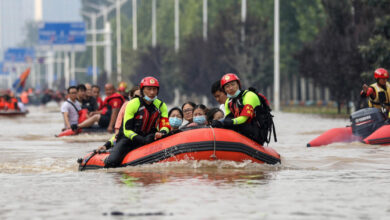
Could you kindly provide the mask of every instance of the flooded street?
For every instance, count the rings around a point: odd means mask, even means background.
[[[306,143],[328,129],[348,125],[348,119],[327,119],[312,115],[302,115],[287,113],[277,113],[275,118],[278,137],[278,142],[269,144],[282,156],[282,164],[274,166],[249,163],[221,162],[199,162],[187,161],[103,170],[79,172],[76,160],[103,143],[110,136],[106,134],[85,134],[74,137],[57,138],[53,136],[59,132],[63,125],[62,117],[57,106],[51,106],[46,108],[32,108],[26,117],[14,118],[0,118],[0,163],[1,195],[0,219],[181,219],[185,218],[190,219],[388,219],[390,215],[390,147],[365,145],[360,143],[346,144],[334,144],[329,146],[316,148],[307,148]]]

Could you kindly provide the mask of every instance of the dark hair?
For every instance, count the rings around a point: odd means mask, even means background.
[[[184,106],[187,104],[191,105],[194,109],[196,105],[196,104],[190,101],[188,101],[184,103],[181,108],[183,111]]]
[[[91,89],[92,88],[98,88],[100,92],[100,87],[97,85],[92,85]]]
[[[173,108],[169,110],[168,114],[168,118],[170,116],[172,112],[176,110],[180,112],[179,113],[183,119],[184,117],[182,110],[178,107],[173,107]]]
[[[71,86],[69,87],[68,87],[67,91],[69,94],[71,89],[76,89],[77,91],[77,87],[75,86]]]
[[[135,91],[140,89],[141,88],[137,85],[133,87],[132,88],[129,92],[130,97],[133,98],[134,96]]]
[[[204,111],[207,116],[208,111],[207,107],[205,105],[201,104],[198,105],[196,105],[193,110],[193,113],[196,109],[200,109]]]
[[[220,84],[220,80],[217,81],[212,84],[211,91],[212,94],[216,93],[217,91],[224,92],[221,87]]]
[[[213,108],[209,110],[207,114],[207,120],[210,124],[212,120],[213,120],[214,116],[217,112],[222,112],[224,115],[224,113],[221,109],[217,108]]]
[[[86,86],[84,84],[80,84],[78,85],[77,86],[77,91],[81,91],[79,90],[83,91],[86,91]]]

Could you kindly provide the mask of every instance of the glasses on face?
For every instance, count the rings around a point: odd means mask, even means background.
[[[193,109],[184,109],[183,111],[184,113],[188,113],[193,111]]]

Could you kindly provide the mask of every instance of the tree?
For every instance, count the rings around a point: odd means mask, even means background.
[[[338,111],[340,112],[341,103],[346,103],[357,98],[361,85],[360,74],[367,68],[359,51],[359,45],[368,40],[369,24],[365,20],[360,18],[370,12],[364,4],[364,0],[356,1],[341,1],[323,0],[322,2],[327,15],[327,20],[326,25],[321,31],[315,40],[305,45],[303,50],[296,56],[300,63],[300,70],[303,75],[310,78],[330,88],[332,96],[338,104]],[[349,111],[349,104],[346,109]]]

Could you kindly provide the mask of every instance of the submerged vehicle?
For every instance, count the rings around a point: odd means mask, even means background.
[[[306,147],[316,147],[323,146],[334,143],[342,143],[340,142],[348,143],[356,141],[360,141],[367,144],[390,144],[390,126],[387,122],[385,114],[381,110],[377,108],[365,108],[355,112],[351,114],[350,118],[351,122],[351,126],[330,129],[308,143]]]
[[[279,154],[271,148],[263,146],[252,140],[234,131],[226,129],[208,127],[210,128],[201,128],[183,131],[169,136],[149,144],[140,147],[128,153],[124,158],[121,164],[122,167],[127,166],[132,166],[151,163],[176,161],[185,160],[224,160],[241,162],[249,160],[256,163],[276,164],[281,162]],[[105,164],[105,159],[110,155],[109,151],[98,152],[94,151],[79,159],[79,170],[104,168]]]

